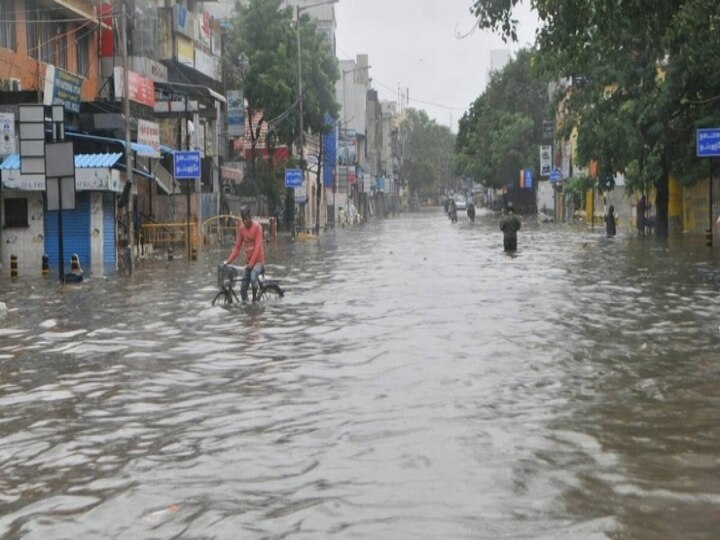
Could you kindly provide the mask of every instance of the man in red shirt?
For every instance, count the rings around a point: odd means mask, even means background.
[[[239,254],[243,245],[245,246],[246,258],[245,275],[241,287],[241,298],[244,302],[248,300],[248,288],[252,282],[253,296],[253,302],[256,297],[258,282],[258,276],[263,272],[265,260],[264,257],[263,236],[262,227],[258,222],[254,222],[251,217],[251,212],[249,206],[243,206],[240,214],[242,222],[238,224],[237,228],[235,244],[229,256],[223,264],[230,264]]]

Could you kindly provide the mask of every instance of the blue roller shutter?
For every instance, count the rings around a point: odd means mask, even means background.
[[[70,272],[71,264],[71,256],[76,253],[79,257],[81,268],[86,271],[90,268],[90,192],[76,192],[76,210],[63,210],[63,235],[64,267],[66,272]],[[58,227],[58,211],[45,211],[45,250],[48,255],[51,268],[57,269],[59,264]]]
[[[103,195],[103,262],[104,266],[114,268],[116,263],[116,230],[115,201],[115,194],[110,192],[105,192]]]

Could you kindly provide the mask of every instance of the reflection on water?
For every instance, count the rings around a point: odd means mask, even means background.
[[[270,275],[280,278],[288,293],[281,302],[261,306],[211,307],[216,266],[227,250],[211,251],[198,263],[151,261],[142,264],[132,279],[113,275],[62,288],[36,279],[0,282],[0,293],[10,310],[0,321],[0,536],[34,538],[246,538],[250,537],[475,538],[710,538],[719,526],[720,479],[720,371],[717,365],[720,313],[718,256],[700,244],[619,237],[607,241],[599,232],[525,223],[516,257],[504,256],[496,215],[479,215],[474,227],[462,219],[454,226],[436,210],[329,234],[320,241],[267,245]]]

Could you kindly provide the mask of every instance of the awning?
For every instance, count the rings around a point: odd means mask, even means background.
[[[178,151],[178,150],[168,146],[161,144],[160,147],[161,153],[173,155],[174,153]]]
[[[87,191],[120,191],[120,174],[114,168],[122,157],[123,153],[101,153],[97,154],[78,154],[74,156],[76,189]],[[15,189],[25,191],[44,191],[46,186],[44,174],[28,174],[24,175],[20,173],[21,161],[20,155],[14,154],[7,157],[0,165],[0,172],[3,186],[8,189]]]
[[[66,136],[83,140],[87,140],[100,142],[108,144],[113,144],[121,146],[125,148],[126,144],[126,140],[113,138],[68,131],[64,131]],[[131,141],[131,149],[139,155],[147,157],[154,157],[156,153],[155,149],[151,146]]]
[[[197,99],[211,99],[226,103],[225,97],[217,92],[206,86],[202,85],[176,82],[164,82],[155,81],[154,83],[155,87],[161,89],[176,93],[186,94],[189,97]]]
[[[101,153],[97,154],[78,154],[74,156],[75,168],[109,168],[114,166],[122,157],[123,153]],[[4,159],[0,166],[0,171],[5,170],[19,170],[21,163],[19,154],[11,154]]]

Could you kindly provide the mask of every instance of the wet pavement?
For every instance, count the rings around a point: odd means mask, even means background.
[[[455,226],[435,209],[328,234],[320,241],[267,244],[268,275],[280,279],[287,292],[281,301],[261,306],[211,307],[216,267],[230,247],[203,252],[199,262],[152,260],[141,263],[134,276],[92,277],[81,284],[59,287],[53,280],[0,278],[0,299],[9,307],[0,324],[0,538],[646,538],[714,538],[720,528],[720,249],[708,250],[699,239],[662,241],[623,235],[609,241],[600,232],[525,221],[516,257],[503,255],[497,215],[480,214],[474,227],[462,216]]]

